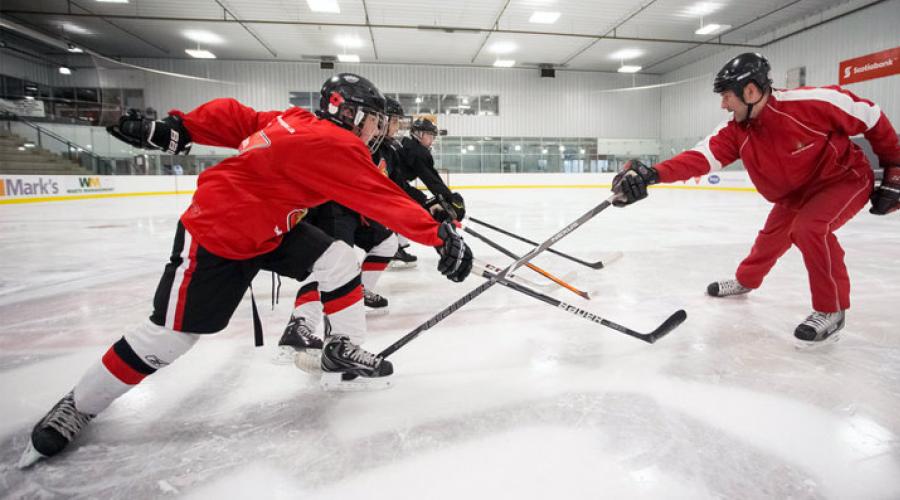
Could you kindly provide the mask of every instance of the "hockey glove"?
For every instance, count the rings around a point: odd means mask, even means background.
[[[190,136],[179,117],[170,115],[162,120],[155,121],[144,117],[138,110],[131,109],[126,115],[121,117],[116,125],[107,126],[107,131],[116,138],[136,148],[161,150],[168,154],[188,154],[192,144]]]
[[[451,281],[458,282],[464,281],[472,269],[473,255],[470,249],[465,243],[461,236],[456,233],[451,224],[444,222],[439,226],[438,236],[442,239],[444,243],[438,250],[440,257],[438,265],[438,270]]]
[[[659,178],[658,173],[655,168],[646,166],[638,160],[629,160],[625,165],[624,169],[614,177],[611,190],[619,195],[613,203],[614,206],[621,207],[631,204],[647,197],[647,186],[659,183]]]
[[[876,215],[885,215],[900,209],[900,166],[896,165],[890,165],[884,167],[883,177],[880,186],[874,190],[870,198],[872,205],[869,212]]]
[[[466,213],[464,200],[462,196],[457,192],[452,192],[449,202],[455,212],[457,221],[462,221],[464,218]]]

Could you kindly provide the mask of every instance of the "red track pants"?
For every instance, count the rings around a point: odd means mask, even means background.
[[[844,261],[844,252],[834,233],[866,205],[872,189],[873,178],[852,172],[841,182],[830,183],[808,198],[799,209],[792,209],[780,204],[774,205],[749,254],[738,267],[735,278],[744,286],[750,288],[758,288],[775,263],[792,245],[796,245],[800,251],[807,269],[814,310],[825,313],[848,309],[850,305],[850,280]]]

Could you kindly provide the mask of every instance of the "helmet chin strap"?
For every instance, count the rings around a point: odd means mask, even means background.
[[[743,89],[740,95],[740,98],[743,103],[748,106],[747,111],[747,115],[744,122],[748,122],[752,119],[752,114],[753,106],[759,103],[766,96],[766,92],[764,91],[761,97],[756,101],[752,103],[748,103],[744,98],[743,93]]]

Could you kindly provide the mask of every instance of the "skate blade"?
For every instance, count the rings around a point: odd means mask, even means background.
[[[366,308],[365,313],[366,317],[377,317],[386,315],[390,312],[387,307],[382,308]]]
[[[321,350],[315,349],[308,349],[310,350],[296,351],[293,352],[293,363],[300,370],[312,375],[322,375],[321,364]]]
[[[20,469],[25,469],[30,467],[41,459],[48,458],[36,450],[33,445],[30,437],[29,437],[27,446],[20,458],[16,466]]]
[[[827,346],[833,345],[840,340],[840,333],[835,333],[824,340],[820,341],[806,341],[795,338],[794,346],[797,351],[815,351]]]
[[[352,380],[343,380],[343,373],[337,372],[322,373],[320,384],[324,391],[335,392],[353,392],[379,390],[383,390],[392,387],[392,382],[386,377],[374,378],[358,377]]]
[[[407,263],[402,261],[392,260],[389,264],[388,269],[394,269],[398,270],[415,268],[417,266],[417,262],[411,262]]]

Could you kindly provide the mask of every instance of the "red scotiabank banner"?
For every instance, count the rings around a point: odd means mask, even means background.
[[[900,47],[894,48],[843,61],[839,63],[839,84],[841,85],[894,75],[900,73]]]

